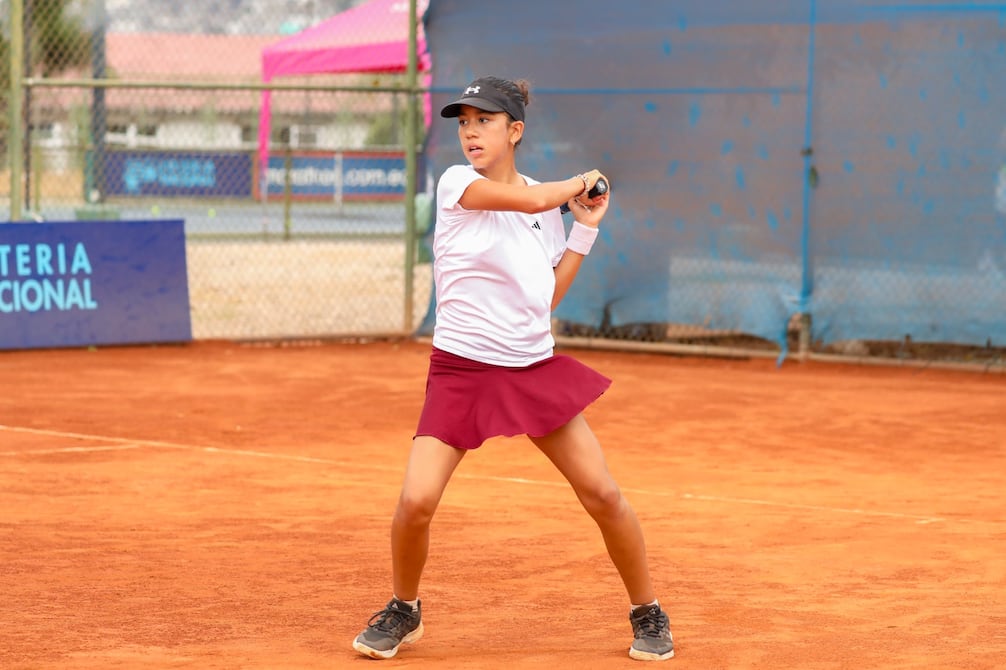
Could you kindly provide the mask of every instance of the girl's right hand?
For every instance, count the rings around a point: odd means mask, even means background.
[[[598,170],[592,170],[585,174],[589,184],[587,189],[588,191],[593,188],[599,180],[603,179],[608,185],[610,190],[610,180]],[[581,203],[589,207],[597,206],[600,202],[600,198],[604,196],[604,194],[595,198],[590,198],[585,194],[578,196]]]
[[[582,202],[586,199],[586,193],[595,186],[599,179],[607,179],[598,169],[593,169],[582,174],[586,179],[586,189],[580,196]]]
[[[594,199],[589,199],[585,197],[579,197],[571,199],[569,203],[571,211],[574,215],[576,221],[591,227],[598,227],[607,210],[610,190]]]

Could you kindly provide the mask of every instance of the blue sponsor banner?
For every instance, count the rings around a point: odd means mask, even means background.
[[[404,197],[406,181],[405,159],[403,154],[344,154],[342,161],[342,193],[344,198]]]
[[[0,349],[46,348],[101,344],[122,344],[187,341],[192,340],[186,267],[184,222],[180,220],[152,221],[97,221],[0,224]]]
[[[266,173],[269,199],[284,198],[288,182],[292,198],[306,200],[366,200],[399,199],[404,198],[406,182],[405,158],[403,153],[360,152],[332,153],[297,153],[288,158],[281,155],[270,156]]]
[[[270,156],[266,177],[268,185],[268,195],[270,199],[284,197],[288,180],[291,196],[298,199],[321,200],[334,200],[338,181],[341,176],[337,171],[336,156],[332,154],[295,154],[288,159],[283,156]]]
[[[247,152],[188,152],[115,151],[104,154],[105,195],[141,197],[157,196],[250,198],[253,194],[252,185],[253,155]]]

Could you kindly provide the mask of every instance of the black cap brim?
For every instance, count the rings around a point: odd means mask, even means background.
[[[486,99],[473,96],[468,96],[453,102],[443,107],[440,113],[441,117],[446,118],[453,118],[458,117],[462,106],[466,105],[490,112],[507,112],[499,104]]]

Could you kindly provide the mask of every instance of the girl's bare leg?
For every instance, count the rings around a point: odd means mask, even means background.
[[[531,438],[534,443],[551,461],[569,482],[584,508],[598,525],[610,557],[624,584],[632,604],[649,603],[656,599],[648,567],[644,537],[636,515],[609,472],[599,442],[581,413],[564,426],[545,436]]]
[[[437,508],[449,479],[466,452],[452,447],[434,437],[420,436],[414,439],[397,508],[392,521],[391,538],[394,595],[403,600],[415,600],[418,596],[419,582],[428,556],[430,523]]]

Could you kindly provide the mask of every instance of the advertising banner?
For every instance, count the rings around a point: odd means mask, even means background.
[[[405,158],[402,152],[364,152],[308,153],[299,152],[287,157],[280,155],[271,155],[265,177],[268,184],[268,199],[273,200],[284,198],[288,187],[292,199],[299,200],[399,200],[404,197],[406,182]]]
[[[107,197],[155,197],[260,199],[261,193],[260,176],[254,168],[254,155],[249,152],[225,152],[116,150],[105,153],[102,174],[104,181],[99,188]],[[405,158],[403,152],[300,152],[288,156],[271,154],[265,175],[269,200],[280,200],[288,196],[299,201],[402,200],[406,185]]]
[[[70,347],[83,345],[176,342],[192,340],[183,220],[163,220],[159,221],[96,221],[0,224],[0,349]]]
[[[109,196],[146,197],[156,196],[171,197],[252,198],[252,154],[245,152],[192,152],[112,151],[104,155],[104,193]]]

